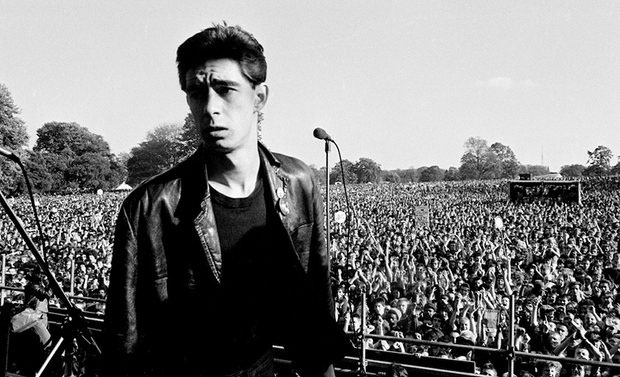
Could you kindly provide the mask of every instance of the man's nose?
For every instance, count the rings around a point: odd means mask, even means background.
[[[211,116],[215,115],[220,114],[221,110],[222,99],[220,97],[213,89],[209,89],[208,97],[205,102],[204,109],[205,113],[209,114]]]

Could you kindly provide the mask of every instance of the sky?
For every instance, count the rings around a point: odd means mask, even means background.
[[[218,21],[237,24],[254,34],[264,47],[268,65],[269,100],[265,110],[263,140],[272,150],[293,155],[318,167],[325,165],[324,143],[312,137],[313,128],[322,127],[336,140],[345,159],[371,158],[387,169],[428,166],[459,167],[466,139],[476,137],[510,146],[521,164],[542,164],[557,172],[563,165],[587,163],[587,151],[604,144],[614,152],[613,165],[620,154],[620,1],[420,1],[412,0],[352,1],[319,0],[307,1],[178,1],[0,0],[0,82],[9,88],[34,144],[37,129],[49,121],[75,122],[104,137],[114,153],[127,152],[144,140],[148,131],[163,123],[182,123],[188,111],[184,94],[178,86],[175,61],[176,48],[188,37]],[[330,165],[336,162],[337,153],[330,153]]]

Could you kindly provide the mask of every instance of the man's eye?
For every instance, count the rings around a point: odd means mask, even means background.
[[[216,92],[221,95],[226,95],[233,91],[233,88],[229,87],[228,87],[222,86],[224,87],[219,87],[215,89]]]

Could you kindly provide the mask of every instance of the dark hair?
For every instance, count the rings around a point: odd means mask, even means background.
[[[179,79],[182,91],[186,89],[185,76],[188,71],[203,64],[208,60],[213,59],[229,58],[238,62],[244,76],[254,85],[262,84],[266,79],[267,66],[262,45],[255,39],[253,35],[238,26],[229,26],[224,23],[214,25],[194,35],[181,44],[177,50],[177,66]]]
[[[386,372],[386,377],[406,377],[408,376],[408,372],[406,368],[399,364],[393,363],[388,368]]]
[[[373,305],[379,304],[386,305],[386,301],[384,297],[378,297],[374,300]]]
[[[25,286],[24,302],[25,306],[35,310],[39,301],[43,301],[48,298],[47,292],[42,284],[34,283],[30,282]]]

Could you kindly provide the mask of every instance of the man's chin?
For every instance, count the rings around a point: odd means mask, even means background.
[[[235,149],[231,147],[232,146],[226,144],[223,140],[203,140],[203,142],[205,149],[208,153],[212,153],[225,154],[230,153]]]

